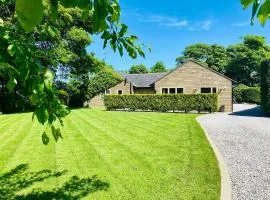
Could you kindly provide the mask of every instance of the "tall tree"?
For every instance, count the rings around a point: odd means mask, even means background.
[[[213,69],[222,73],[225,73],[226,69],[225,69],[228,62],[228,58],[226,52],[226,48],[220,45],[214,44],[215,45],[211,45],[200,43],[196,44],[194,44],[186,47],[184,51],[183,50],[183,55],[177,58],[176,59],[177,65],[180,65],[188,59],[194,59],[203,64],[205,64],[209,67]]]
[[[141,64],[139,65],[135,65],[131,66],[130,70],[129,68],[129,73],[132,74],[142,74],[149,73],[149,71],[145,65]]]
[[[243,37],[243,43],[229,46],[227,49],[228,55],[230,59],[228,66],[226,74],[233,79],[240,83],[245,84],[251,86],[258,85],[260,82],[260,68],[261,62],[267,58],[269,58],[270,54],[269,48],[266,44],[265,38],[258,36],[249,35]]]
[[[91,43],[90,35],[99,33],[104,41],[104,47],[109,43],[113,50],[119,52],[122,56],[124,48],[133,59],[138,55],[145,56],[141,45],[136,45],[137,37],[128,34],[128,27],[124,24],[120,24],[120,8],[117,0],[92,0],[88,1],[54,0],[2,0],[0,3],[0,72],[1,81],[0,82],[3,93],[18,92],[31,102],[35,109],[34,113],[40,123],[50,126],[58,119],[62,124],[62,118],[70,112],[61,103],[58,98],[58,92],[54,86],[54,76],[59,67],[68,67],[68,70],[83,73],[87,72],[88,68],[89,58],[86,53],[85,46]]]
[[[158,61],[151,69],[152,74],[153,73],[156,73],[167,72],[168,70],[164,63],[162,61]]]

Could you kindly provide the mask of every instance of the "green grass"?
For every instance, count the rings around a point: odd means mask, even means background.
[[[36,123],[32,123],[30,114],[0,115],[0,198],[7,199],[99,199],[185,199],[212,200],[219,199],[220,191],[220,178],[218,166],[213,152],[196,120],[197,115],[187,114],[128,112],[108,112],[100,110],[81,109],[72,111],[72,114],[65,119],[65,126],[62,130],[64,139],[55,143],[52,139],[47,147],[43,145],[40,136],[45,128]]]

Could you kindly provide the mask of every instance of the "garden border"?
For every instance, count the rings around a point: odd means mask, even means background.
[[[217,148],[210,136],[206,130],[203,126],[200,121],[200,118],[203,116],[200,116],[196,118],[196,119],[202,129],[203,130],[208,141],[213,150],[219,165],[221,181],[221,187],[220,200],[232,200],[232,185],[228,170],[228,169],[220,152]]]

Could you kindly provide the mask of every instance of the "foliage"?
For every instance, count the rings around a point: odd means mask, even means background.
[[[132,74],[142,74],[149,73],[149,71],[145,65],[141,64],[139,65],[135,65],[131,66],[130,70],[129,68],[129,73]]]
[[[168,70],[166,66],[165,66],[163,62],[159,61],[151,68],[151,73],[158,73],[167,72]]]
[[[183,56],[176,58],[177,65],[181,65],[182,64],[188,59],[194,59],[198,61],[198,62],[205,63],[208,67],[220,72],[224,73],[226,69],[225,69],[228,62],[228,57],[226,53],[226,48],[222,46],[214,44],[215,45],[211,45],[200,43],[196,44],[194,44],[186,47],[183,53]]]
[[[240,85],[234,88],[233,91],[233,98],[234,102],[239,103],[253,103],[260,104],[261,102],[261,96],[260,87],[249,87],[245,85],[241,84]]]
[[[270,60],[265,60],[267,61],[262,62],[261,69],[262,78],[261,79],[261,104],[263,109],[267,116],[270,116]]]
[[[263,1],[257,0],[240,0],[241,4],[242,4],[244,9],[246,9],[252,5],[252,12],[251,23],[253,26],[255,18],[256,17],[263,26],[265,25],[267,20],[269,19],[270,11],[270,1],[268,0],[261,0]]]
[[[90,79],[88,83],[88,88],[86,96],[87,96],[87,99],[90,99],[101,93],[104,93],[105,90],[110,88],[116,85],[122,81],[123,81],[123,79],[120,75],[109,68],[105,68],[105,69],[99,72],[92,77]]]
[[[120,22],[120,8],[118,2],[114,0],[79,1],[65,0],[16,0],[1,0],[0,5],[0,68],[1,88],[4,87],[8,89],[10,93],[18,90],[23,97],[30,100],[35,109],[34,114],[40,123],[50,125],[58,119],[62,125],[62,118],[66,116],[70,111],[61,102],[58,98],[58,92],[54,85],[55,72],[61,68],[68,68],[69,73],[84,74],[84,78],[88,76],[89,68],[89,57],[86,52],[85,47],[91,43],[90,34],[101,34],[101,38],[104,39],[104,49],[108,41],[115,52],[117,49],[122,56],[125,49],[132,58],[136,58],[137,55],[144,56],[142,49],[145,45],[136,45],[137,37],[132,35],[128,35],[128,27]]]
[[[183,111],[188,112],[193,110],[197,110],[198,112],[203,111],[207,111],[212,112],[217,111],[218,107],[218,94],[193,94],[161,95],[154,95],[105,95],[104,99],[104,103],[107,110],[126,109],[133,111],[138,110],[149,111],[147,110],[156,111],[160,111],[164,112],[169,111]]]
[[[227,75],[238,82],[250,86],[257,86],[260,82],[260,66],[262,61],[270,57],[269,48],[266,44],[265,38],[258,36],[252,36],[248,35],[248,36],[243,37],[243,43],[241,44],[233,45],[228,47],[227,50],[229,58],[230,58],[226,74]]]

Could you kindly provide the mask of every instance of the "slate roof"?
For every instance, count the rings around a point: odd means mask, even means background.
[[[138,74],[132,74],[120,73],[121,76],[129,81],[136,87],[151,87],[152,84],[156,82],[156,81],[160,79],[168,73],[156,73]]]
[[[181,67],[185,64],[189,62],[192,62],[197,64],[227,79],[233,82],[237,82],[226,76],[196,61],[192,59],[188,59],[181,65],[177,67],[173,70],[171,72],[165,73],[155,73],[139,74],[135,74],[119,73],[123,78],[128,80],[130,82],[136,87],[142,87],[144,88],[149,87],[156,82],[166,76],[173,72],[177,69]]]

